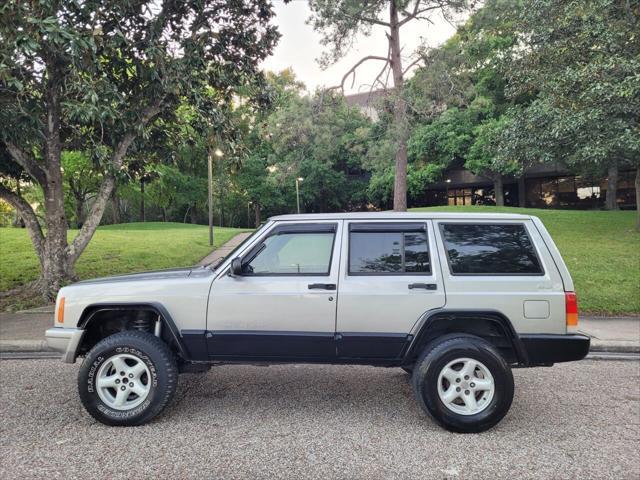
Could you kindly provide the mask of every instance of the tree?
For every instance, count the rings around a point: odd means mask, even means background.
[[[509,121],[507,115],[490,119],[474,128],[474,135],[475,139],[469,150],[464,166],[474,173],[487,176],[493,180],[496,206],[504,206],[503,176],[507,175],[516,176],[522,173],[522,165],[512,157],[503,153],[500,149],[500,143],[499,138]]]
[[[498,135],[509,123],[503,115],[513,105],[523,101],[521,97],[509,98],[505,96],[506,81],[499,67],[502,56],[514,46],[516,41],[513,17],[522,7],[520,0],[489,0],[458,29],[456,34],[441,46],[423,53],[425,66],[418,68],[414,77],[408,81],[406,91],[412,129],[409,141],[409,155],[411,183],[417,191],[426,189],[446,167],[465,167],[475,173],[487,176],[493,180],[496,204],[503,205],[502,175],[520,173],[524,169],[511,158],[503,157]]]
[[[307,212],[321,212],[360,209],[364,205],[366,184],[363,177],[362,160],[368,147],[370,122],[357,108],[349,107],[343,97],[329,92],[318,92],[314,95],[300,98],[293,97],[282,107],[268,117],[267,134],[273,150],[273,174],[279,177],[286,189],[292,192],[296,176],[305,178],[300,187],[301,202]]]
[[[51,299],[63,283],[74,276],[74,264],[89,242],[99,223],[115,184],[115,175],[122,167],[129,148],[151,123],[160,116],[170,115],[183,98],[198,104],[205,85],[232,97],[237,86],[253,82],[257,77],[257,64],[270,53],[278,36],[276,28],[268,24],[273,14],[269,1],[231,2],[223,0],[188,0],[177,2],[166,0],[124,0],[69,2],[50,0],[35,2],[7,0],[0,8],[0,137],[12,159],[44,191],[45,225],[44,231],[31,207],[6,181],[0,181],[0,197],[15,207],[24,220],[40,262],[42,276],[35,285],[43,295]],[[88,151],[94,148],[106,148],[110,153],[104,164],[105,174],[91,209],[77,236],[68,244],[61,164],[61,151],[70,144],[76,150]]]
[[[640,67],[640,37],[637,32],[640,22],[640,5],[636,2],[617,0],[564,1],[560,0],[533,0],[514,19],[518,43],[504,58],[504,71],[510,84],[508,91],[511,97],[518,95],[530,95],[534,100],[513,110],[513,127],[503,139],[513,153],[524,152],[522,146],[530,144],[544,145],[547,155],[580,171],[594,171],[607,172],[609,178],[606,201],[607,208],[616,210],[616,186],[619,167],[638,167],[640,156],[640,83],[637,78]],[[640,178],[635,184],[640,188]],[[640,198],[640,189],[635,192]]]
[[[374,26],[383,27],[388,41],[388,49],[386,55],[366,55],[346,72],[339,86],[335,87],[344,90],[345,83],[351,77],[355,78],[356,69],[365,61],[375,61],[382,62],[383,67],[372,83],[372,89],[378,86],[386,89],[386,81],[382,81],[388,68],[392,74],[394,94],[392,128],[395,150],[394,209],[400,211],[407,210],[407,141],[409,130],[407,120],[407,106],[403,94],[404,79],[408,70],[417,63],[420,59],[403,66],[401,52],[402,45],[400,37],[401,28],[413,21],[421,21],[430,22],[433,15],[437,13],[447,17],[466,8],[467,0],[368,0],[364,2],[357,0],[309,0],[312,13],[310,20],[314,28],[323,34],[322,43],[331,49],[322,57],[321,64],[326,65],[333,63],[344,56],[352,44],[353,35],[361,33],[369,36]]]

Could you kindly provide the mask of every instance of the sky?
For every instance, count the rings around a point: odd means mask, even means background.
[[[344,74],[362,57],[368,55],[386,56],[388,46],[383,27],[374,27],[370,36],[359,35],[355,40],[354,46],[345,57],[325,70],[321,69],[317,62],[325,47],[320,44],[321,35],[305,22],[310,14],[307,0],[294,0],[286,5],[281,1],[275,0],[274,5],[276,16],[274,21],[282,35],[273,55],[266,59],[261,66],[266,70],[280,71],[288,67],[293,69],[298,79],[305,83],[307,90],[312,91],[321,86],[330,87],[339,84]],[[400,35],[403,48],[403,64],[407,65],[417,57],[411,55],[419,45],[424,44],[430,47],[437,47],[455,33],[455,28],[441,17],[433,16],[433,24],[423,20],[413,20],[401,28]],[[370,60],[361,65],[356,72],[355,84],[351,87],[351,77],[345,84],[345,93],[366,92],[382,67],[382,61]]]

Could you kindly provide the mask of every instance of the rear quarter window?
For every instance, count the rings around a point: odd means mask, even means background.
[[[456,275],[543,275],[544,271],[524,224],[457,223],[440,224],[440,228],[451,274]]]

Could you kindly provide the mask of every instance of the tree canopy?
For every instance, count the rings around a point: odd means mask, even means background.
[[[229,2],[225,0],[145,1],[134,0],[66,2],[51,0],[36,2],[7,0],[0,7],[0,137],[13,163],[18,165],[29,179],[41,186],[44,192],[45,227],[43,231],[30,205],[5,181],[0,182],[0,196],[17,209],[27,225],[42,267],[42,278],[38,285],[46,295],[51,295],[65,279],[73,277],[73,265],[89,241],[101,219],[108,199],[114,187],[116,172],[123,168],[127,152],[134,142],[144,134],[148,125],[159,117],[171,117],[180,103],[185,101],[213,114],[218,110],[216,100],[230,97],[242,86],[256,84],[260,77],[256,64],[269,54],[278,37],[276,29],[269,23],[273,14],[269,1]],[[75,239],[68,244],[62,184],[61,155],[63,149],[102,151],[103,179],[89,213]]]

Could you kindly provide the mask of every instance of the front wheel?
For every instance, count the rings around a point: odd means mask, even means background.
[[[79,371],[78,384],[80,398],[87,411],[97,420],[107,425],[116,426],[131,426],[146,423],[162,411],[172,398],[177,386],[178,370],[174,356],[166,344],[151,334],[139,331],[125,331],[107,337],[96,344],[86,357]]]
[[[415,393],[421,406],[435,421],[448,430],[463,433],[475,433],[484,431],[496,425],[507,413],[512,403],[514,392],[514,383],[511,369],[497,350],[490,344],[479,337],[469,336],[460,336],[447,339],[432,345],[423,352],[414,369],[412,380]]]

